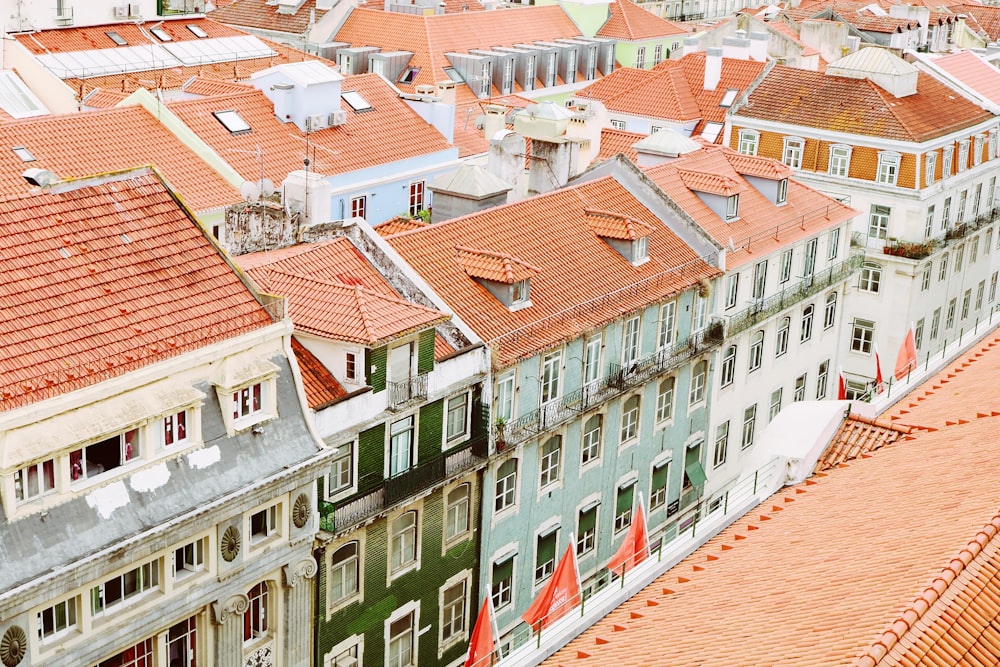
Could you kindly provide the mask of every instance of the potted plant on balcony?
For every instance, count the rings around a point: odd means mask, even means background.
[[[506,447],[506,432],[507,420],[503,417],[497,417],[494,423],[494,433],[497,452],[502,452]]]

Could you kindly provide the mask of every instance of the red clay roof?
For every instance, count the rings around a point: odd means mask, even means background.
[[[348,240],[342,238],[334,241],[296,246],[283,251],[258,253],[237,259],[262,290],[287,297],[289,313],[296,330],[337,340],[372,346],[419,329],[427,328],[448,318],[444,313],[402,299],[376,270],[360,254]]]
[[[324,365],[293,336],[291,344],[297,362],[299,367],[309,407],[315,409],[347,396],[349,394]]]
[[[158,39],[149,34],[148,25],[132,21],[91,26],[58,28],[25,33],[13,33],[13,37],[32,54],[59,53],[117,48],[116,43],[105,33],[114,31],[131,46],[161,43]],[[201,29],[211,38],[241,36],[246,33],[205,18],[165,19],[160,26],[175,41],[196,41],[200,39],[186,26],[191,25]]]
[[[749,94],[746,102],[734,112],[734,123],[739,124],[741,118],[750,118],[813,128],[817,130],[836,131],[903,141],[924,142],[988,120],[992,115],[926,73],[918,73],[917,94],[897,98],[867,79],[854,79],[776,65]]]
[[[291,34],[300,35],[307,31],[313,18],[318,22],[329,10],[316,9],[316,0],[306,0],[295,14],[279,14],[277,4],[270,4],[265,0],[237,0],[227,6],[208,13],[209,18],[224,24]]]
[[[962,5],[952,5],[948,8],[957,14],[965,14],[974,18],[979,27],[985,32],[991,41],[995,41],[1000,40],[1000,7],[975,4],[964,4]]]
[[[379,75],[367,74],[344,79],[342,91],[357,90],[372,106],[372,110],[354,113],[345,101],[340,106],[348,115],[345,125],[313,132],[308,135],[312,170],[328,176],[393,162],[452,148],[446,139],[434,128],[413,111]],[[307,147],[306,135],[292,123],[283,123],[275,117],[273,105],[262,92],[252,89],[244,92],[170,103],[169,108],[228,163],[247,178],[260,179],[261,162],[256,154],[258,147],[263,151],[265,176],[277,184],[283,181],[290,171],[302,169]],[[235,110],[252,127],[250,132],[232,135],[213,115],[214,111]]]
[[[222,95],[237,92],[243,92],[249,90],[251,86],[241,83],[231,81],[215,79],[201,76],[197,76],[192,79],[183,88],[184,92],[191,95],[206,96],[211,96]]]
[[[129,94],[117,91],[113,91],[94,89],[82,102],[83,106],[95,109],[112,108],[116,106],[122,101],[127,98]]]
[[[835,665],[952,667],[996,665],[1000,642],[996,620],[1000,611],[1000,524],[995,489],[1000,467],[994,444],[999,422],[988,409],[994,402],[995,384],[985,385],[1000,366],[1000,338],[995,335],[949,369],[956,373],[947,387],[933,389],[920,403],[935,411],[978,411],[982,416],[936,430],[907,434],[905,445],[888,445],[790,488],[783,489],[678,564],[543,664],[555,667],[666,665],[827,667]],[[969,372],[969,358],[982,367],[982,374]]]
[[[585,208],[584,216],[591,229],[600,237],[621,240],[635,240],[649,235],[653,227],[647,223],[629,216],[596,208]]]
[[[608,6],[610,15],[608,19],[597,33],[597,36],[622,40],[638,41],[655,39],[670,36],[687,34],[689,31],[680,25],[659,17],[648,11],[630,0],[612,0]]]
[[[719,274],[702,260],[614,178],[606,177],[387,238],[390,243],[482,339],[497,343],[496,363],[502,365],[544,349],[688,288],[703,278]],[[458,246],[470,246],[510,255],[539,269],[530,282],[530,306],[512,312],[467,273],[455,254]],[[650,224],[649,262],[634,266],[594,233],[584,219],[584,209],[593,207],[612,211]],[[566,311],[585,303],[593,305],[565,320]],[[608,298],[609,293],[644,285],[615,299]],[[688,269],[677,273],[669,270],[684,265]]]
[[[895,18],[887,16],[877,16],[866,13],[856,13],[847,12],[838,14],[847,22],[854,26],[857,30],[866,32],[891,33],[919,29],[919,23],[915,20],[911,19]]]
[[[9,409],[75,390],[270,324],[272,320],[202,230],[177,204],[159,178],[146,172],[135,172],[130,178],[65,192],[25,195],[0,202],[0,244],[5,249],[0,258],[0,303],[0,408]]]
[[[899,440],[911,432],[911,428],[894,424],[888,419],[874,420],[852,413],[843,423],[826,449],[817,462],[813,472],[823,472],[844,463],[867,455]]]
[[[406,231],[419,228],[429,224],[420,219],[413,219],[400,216],[397,216],[381,224],[373,229],[382,236],[389,236]]]
[[[28,168],[40,168],[52,171],[61,179],[76,178],[149,164],[156,166],[186,204],[196,211],[214,209],[241,201],[240,192],[183,144],[147,111],[139,106],[127,107],[57,116],[40,117],[0,124],[0,196],[8,196],[28,191],[29,185],[20,175]],[[37,160],[24,163],[11,149],[16,146],[26,147]]]
[[[631,161],[635,162],[637,158],[637,153],[632,147],[636,143],[643,139],[647,136],[641,133],[629,132],[622,130],[604,128],[601,132],[600,143],[600,151],[597,159],[606,159],[620,153],[626,155]]]
[[[464,246],[455,246],[456,259],[468,275],[472,277],[506,284],[510,284],[529,279],[539,273],[540,269],[509,254],[483,249],[477,249]]]
[[[738,267],[759,257],[848,220],[858,212],[821,193],[794,180],[789,180],[785,204],[778,206],[745,180],[738,168],[746,162],[740,154],[721,146],[707,146],[702,150],[688,153],[673,161],[648,168],[645,173],[720,244],[727,247],[731,239],[736,250],[727,253],[727,267]],[[738,219],[727,222],[709,208],[692,190],[693,185],[707,189],[714,185],[721,195],[732,190],[731,194],[739,193]],[[776,167],[776,175],[782,176],[780,168]]]

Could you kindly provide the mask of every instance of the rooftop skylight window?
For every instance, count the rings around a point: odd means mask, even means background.
[[[457,83],[462,83],[463,79],[461,75],[458,71],[453,68],[445,68],[444,71],[447,76],[453,81]]]
[[[150,29],[150,32],[162,42],[169,42],[173,41],[172,37],[164,30],[158,27]]]
[[[739,92],[739,89],[727,89],[720,103],[720,107],[724,107],[728,108],[733,104]]]
[[[233,135],[251,133],[251,126],[241,117],[237,111],[233,110],[216,111],[212,113],[218,121]]]
[[[719,136],[723,128],[723,124],[715,122],[706,123],[701,135],[708,142],[714,143]]]
[[[106,36],[118,46],[127,46],[128,42],[123,38],[115,31],[105,31]]]
[[[355,112],[359,112],[371,110],[372,108],[371,104],[359,93],[355,91],[347,91],[342,93],[342,98]]]
[[[402,75],[399,80],[399,83],[412,84],[418,74],[421,68],[409,67],[404,70]]]
[[[25,147],[21,146],[17,146],[12,149],[15,154],[24,162],[32,162],[37,160],[34,155]]]
[[[191,24],[186,25],[186,27],[190,32],[200,39],[208,37],[208,33],[199,26]]]

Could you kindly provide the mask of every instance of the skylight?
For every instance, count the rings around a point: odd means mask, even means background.
[[[216,111],[212,113],[220,123],[232,134],[243,134],[251,132],[251,126],[241,117],[237,111],[233,110]]]
[[[37,160],[30,151],[26,147],[22,146],[16,146],[11,149],[23,162],[32,162]]]
[[[105,31],[106,36],[118,46],[127,46],[128,42],[123,38],[115,31]]]
[[[0,70],[0,108],[14,118],[24,118],[49,114],[48,111],[41,102],[14,73],[8,70]]]
[[[413,83],[413,82],[420,71],[420,68],[409,67],[404,70],[402,75],[399,80],[399,83],[409,84]]]
[[[371,104],[359,93],[355,91],[347,91],[342,93],[343,100],[356,112],[371,110],[372,108]]]
[[[739,89],[727,89],[720,103],[720,107],[724,107],[728,108],[733,104],[739,92]]]
[[[444,71],[447,76],[453,81],[457,83],[463,83],[463,79],[460,73],[459,73],[453,68],[445,68]]]
[[[192,34],[199,38],[207,38],[209,34],[199,26],[191,24],[186,25],[186,27]]]
[[[723,124],[715,122],[707,122],[700,137],[704,138],[707,141],[714,143],[719,136],[723,128]]]
[[[162,42],[169,42],[173,41],[171,36],[165,31],[160,27],[150,29],[150,32]]]

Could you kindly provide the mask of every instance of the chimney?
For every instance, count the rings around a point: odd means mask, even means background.
[[[487,171],[507,183],[511,184],[513,188],[507,195],[507,203],[515,201],[524,196],[522,181],[522,177],[524,170],[526,144],[523,136],[509,130],[491,138],[487,160]]]
[[[303,217],[302,228],[331,221],[331,186],[326,177],[318,173],[299,170],[290,172],[282,184],[283,190],[283,200],[290,211],[302,212]]]
[[[506,114],[507,110],[505,106],[501,105],[490,104],[485,106],[483,120],[483,124],[484,136],[487,141],[491,141],[497,134],[506,129]]]
[[[721,78],[722,59],[723,49],[718,47],[711,47],[706,50],[704,85],[704,90],[714,91],[718,85]]]
[[[749,36],[750,43],[749,54],[752,60],[760,62],[766,62],[768,55],[768,48],[769,38],[767,32],[751,32]]]
[[[456,103],[456,83],[449,79],[447,80],[436,82],[436,96],[441,98],[442,102],[454,106]]]
[[[741,30],[736,32],[736,36],[726,37],[723,41],[723,57],[741,60],[748,60],[750,53],[750,42],[745,36],[745,32]]]
[[[699,52],[699,39],[695,37],[686,37],[683,42],[682,55],[683,57],[691,53]]]

